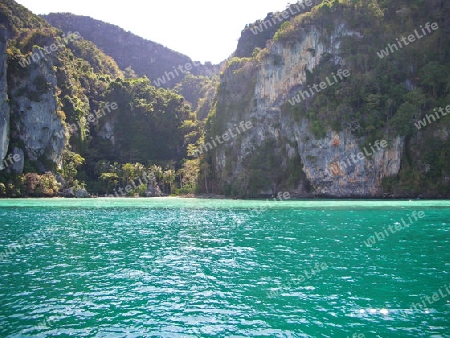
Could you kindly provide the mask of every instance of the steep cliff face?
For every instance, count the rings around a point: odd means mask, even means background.
[[[398,174],[405,139],[399,136],[392,139],[386,139],[387,146],[370,148],[365,137],[357,137],[351,129],[337,130],[328,127],[325,135],[315,136],[310,119],[292,114],[293,106],[289,101],[300,90],[315,94],[306,86],[308,74],[314,73],[315,68],[324,63],[330,63],[345,70],[345,60],[341,59],[339,47],[343,36],[359,36],[358,32],[349,31],[343,23],[336,26],[334,33],[326,37],[322,35],[321,30],[313,25],[303,31],[300,39],[293,43],[274,42],[259,62],[254,59],[243,61],[238,65],[229,65],[222,76],[215,114],[216,123],[226,115],[230,121],[225,125],[231,128],[240,121],[252,121],[253,127],[230,141],[218,146],[215,152],[214,168],[217,173],[225,173],[220,178],[225,185],[238,181],[245,185],[260,175],[257,194],[268,194],[285,189],[302,196],[369,197],[382,196],[381,179]],[[259,165],[267,166],[260,172],[255,172],[256,165],[252,165],[258,157],[272,157],[271,161]],[[302,170],[292,181],[284,179],[290,175],[290,171]],[[211,137],[215,132],[223,132],[219,130],[210,130]],[[334,82],[333,86],[339,87],[339,83]],[[357,156],[365,148],[363,155]],[[306,100],[308,95],[304,94]]]
[[[7,69],[6,39],[6,29],[0,27],[0,170],[4,168],[3,164],[3,160],[7,153],[9,144],[10,114],[9,106],[8,102]]]
[[[99,109],[102,104],[103,94],[110,82],[123,76],[115,61],[107,56],[92,43],[83,39],[76,33],[63,35],[45,21],[11,0],[0,4],[0,26],[7,29],[0,28],[0,160],[6,157],[8,161],[0,163],[4,180],[10,179],[8,173],[42,173],[59,169],[63,172],[69,172],[66,168],[72,165],[73,160],[68,159],[63,163],[63,154],[80,153],[86,149],[90,131],[95,132],[97,125],[95,121],[86,121],[89,114]],[[75,125],[73,133],[68,132]],[[82,163],[82,157],[77,163]]]
[[[58,109],[57,94],[57,80],[52,57],[46,57],[32,62],[19,72],[15,72],[10,77],[11,110],[15,117],[11,131],[11,138],[20,140],[23,145],[23,150],[29,161],[36,161],[41,170],[45,170],[44,162],[53,161],[56,165],[61,165],[61,158],[64,147],[66,141],[64,137],[58,137],[58,135],[64,128],[61,118],[57,113]],[[38,55],[40,49],[36,46],[33,50],[34,55]]]
[[[342,197],[372,197],[381,196],[383,192],[381,186],[383,178],[395,175],[399,173],[402,152],[404,144],[403,138],[398,137],[390,141],[385,140],[387,144],[387,148],[366,146],[361,149],[364,139],[357,138],[348,131],[337,132],[329,131],[325,138],[316,140],[310,131],[310,126],[307,120],[303,120],[301,126],[293,124],[293,132],[299,144],[299,152],[304,165],[303,169],[308,180],[311,184],[315,195]]]
[[[65,137],[57,137],[56,133],[64,129],[62,117],[57,114],[58,109],[56,69],[55,62],[57,54],[53,49],[51,54],[48,48],[54,41],[56,35],[46,21],[35,16],[25,8],[10,0],[7,0],[0,5],[0,162],[0,169],[7,173],[23,173],[27,162],[32,162],[28,169],[32,168],[40,172],[51,170],[61,165],[62,154],[66,141]],[[46,46],[47,50],[33,45]]]
[[[287,5],[283,14],[282,12],[268,13],[267,15],[263,20],[259,20],[246,26],[241,33],[234,56],[239,57],[250,57],[256,47],[261,48],[265,48],[266,44],[266,41],[272,39],[274,35],[283,23],[290,20],[294,16],[311,11],[313,7],[323,2],[325,0],[310,0],[306,1],[299,1]]]

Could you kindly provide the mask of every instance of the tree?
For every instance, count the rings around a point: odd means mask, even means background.
[[[202,161],[201,159],[201,172],[203,176],[204,180],[205,189],[206,193],[209,193],[208,185],[208,181],[207,179],[211,172],[210,166],[207,161],[203,159]]]
[[[145,172],[145,166],[143,164],[139,163],[135,163],[134,166],[134,172],[136,176],[137,177],[141,177]]]
[[[68,150],[67,150],[63,152],[62,163],[62,173],[64,178],[69,186],[72,184],[77,174],[77,170],[76,168],[83,164],[85,160],[82,156],[78,154]]]
[[[437,61],[431,61],[426,66],[421,69],[419,73],[421,77],[422,83],[425,87],[431,88],[433,95],[436,98],[440,93],[444,91],[445,86],[448,82],[448,76],[449,72],[448,67],[441,64]]]
[[[104,181],[106,184],[106,194],[108,194],[109,188],[112,187],[113,189],[114,190],[116,186],[117,186],[119,181],[119,176],[116,174],[118,173],[102,173],[100,176],[100,180]]]
[[[200,169],[199,164],[199,159],[195,159],[191,160],[186,160],[183,165],[181,173],[182,173],[181,178],[181,182],[183,190],[183,191],[192,193],[196,191],[197,187],[198,178]]]
[[[175,172],[173,169],[168,169],[163,172],[163,182],[169,186],[169,190],[168,194],[171,194],[172,190],[172,185],[175,180],[176,177]]]
[[[391,125],[400,135],[405,136],[410,135],[414,132],[413,123],[414,118],[418,116],[419,112],[418,108],[410,103],[406,102],[401,105],[397,111],[395,115],[391,120]]]
[[[127,164],[122,165],[122,177],[120,177],[122,182],[123,182],[123,185],[127,186],[129,183],[130,179],[132,179],[136,177],[135,171],[135,167],[134,165],[130,163],[125,163]]]
[[[163,176],[163,171],[161,167],[155,164],[154,164],[150,166],[149,169],[151,173],[156,179],[158,184],[160,182]]]
[[[48,196],[50,197],[56,195],[60,187],[60,185],[56,180],[55,176],[50,172],[47,172],[43,175],[41,175],[39,183],[41,195]],[[77,182],[76,179],[75,182]]]

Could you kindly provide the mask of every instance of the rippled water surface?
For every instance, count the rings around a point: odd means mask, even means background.
[[[287,201],[283,202],[212,200],[160,198],[156,199],[98,199],[78,200],[54,199],[0,200],[0,337],[10,337],[214,337],[450,337],[450,201]],[[379,233],[371,244],[368,240],[375,232]]]

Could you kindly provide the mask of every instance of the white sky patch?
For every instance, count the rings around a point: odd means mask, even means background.
[[[280,0],[230,0],[226,1],[196,0],[187,1],[183,0],[162,1],[148,0],[129,0],[125,3],[106,0],[79,0],[75,1],[59,0],[15,0],[36,14],[47,14],[51,12],[69,12],[74,14],[87,16],[116,25],[141,37],[156,42],[190,57],[195,61],[219,63],[231,55],[235,50],[242,30],[247,23],[251,23],[259,19],[264,19],[267,13],[281,11],[286,8],[288,1]]]

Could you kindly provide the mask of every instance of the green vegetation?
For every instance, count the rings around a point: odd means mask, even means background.
[[[28,10],[24,7],[18,4],[13,0],[3,0],[0,4],[0,25],[3,25],[16,36],[23,29],[47,29],[51,27],[45,20],[39,17],[34,15]]]
[[[217,79],[203,76],[196,76],[189,73],[174,87],[175,91],[184,97],[187,103],[191,106],[191,110],[195,112],[196,118],[200,121],[204,120],[207,116],[211,108],[217,85]]]
[[[192,67],[193,61],[187,56],[169,49],[162,45],[142,38],[117,26],[110,24],[84,16],[79,16],[68,13],[53,13],[43,16],[49,23],[65,32],[78,32],[87,40],[91,41],[103,51],[114,59],[120,69],[125,70],[125,74],[127,78],[139,77],[146,77],[153,81],[164,76],[166,71],[170,71],[179,66],[184,66],[189,63]],[[217,67],[208,62],[203,65],[196,65],[190,70],[192,74],[207,76],[216,73]],[[180,77],[162,84],[163,88],[173,88],[179,81],[183,80],[184,75],[180,74]],[[85,53],[89,52],[90,46],[73,54],[85,58],[81,53]],[[84,44],[90,44],[90,42],[85,41]],[[187,100],[193,104],[198,103]]]
[[[117,162],[111,163],[107,161],[97,163],[96,170],[98,177],[95,194],[102,193],[115,196],[134,196],[137,194],[142,197],[146,197],[147,186],[154,186],[155,184],[161,187],[161,193],[168,195],[173,193],[173,186],[177,176],[175,170],[170,167],[172,163],[167,163],[165,169],[161,166],[154,164],[146,166],[140,163],[126,163],[121,165]]]
[[[386,179],[384,187],[387,194],[415,196],[424,191],[435,196],[448,194],[450,171],[449,160],[450,146],[445,136],[450,125],[448,115],[419,133],[413,123],[432,113],[434,108],[447,106],[450,102],[449,76],[450,72],[450,22],[446,18],[450,13],[450,8],[444,1],[368,0],[335,0],[320,3],[308,12],[277,25],[276,31],[271,27],[251,37],[250,29],[260,25],[261,21],[251,24],[243,31],[236,56],[253,56],[251,60],[237,57],[229,60],[221,78],[216,104],[211,111],[207,135],[211,136],[224,129],[230,121],[237,118],[243,110],[249,112],[248,105],[233,106],[234,97],[238,96],[243,102],[247,91],[239,88],[238,84],[243,79],[230,78],[227,74],[238,76],[245,69],[269,60],[276,66],[280,64],[279,55],[272,50],[275,43],[289,49],[313,32],[325,46],[330,45],[332,35],[340,44],[338,54],[326,53],[322,55],[320,63],[312,72],[306,71],[306,82],[302,88],[320,83],[340,69],[348,69],[351,75],[336,85],[330,86],[297,105],[281,103],[281,112],[299,122],[308,118],[314,138],[323,138],[328,130],[348,130],[357,137],[366,137],[366,145],[377,139],[395,140],[399,136],[404,139],[406,147],[401,169],[398,177]],[[210,176],[225,185],[222,191],[233,195],[252,196],[254,191],[260,191],[268,188],[268,181],[278,184],[280,180],[271,178],[270,167],[261,157],[269,159],[275,154],[262,146],[254,149],[251,158],[261,160],[265,165],[253,166],[244,161],[245,170],[233,176],[237,164],[227,158],[237,156],[225,150],[226,164],[223,175],[213,172]],[[409,35],[427,22],[437,22],[439,29],[415,42],[384,57],[379,57],[379,52],[400,37]],[[425,163],[432,168],[426,174],[421,168]],[[212,155],[208,162],[215,168],[214,160]],[[316,56],[316,49],[310,49],[311,56]],[[239,149],[239,143],[232,146],[234,150]],[[240,192],[236,187],[235,181],[239,181]],[[275,14],[269,13],[266,19],[272,18]],[[248,88],[252,88],[247,77],[246,82]],[[247,191],[243,193],[242,184]]]
[[[50,94],[56,98],[58,105],[55,114],[65,128],[60,134],[66,136],[61,162],[56,164],[50,149],[41,151],[37,160],[31,160],[25,150],[24,174],[11,174],[8,170],[1,171],[0,184],[0,194],[11,197],[28,196],[48,196],[57,194],[58,190],[72,188],[76,191],[85,187],[94,194],[104,194],[113,188],[126,185],[133,175],[139,174],[139,170],[130,168],[144,166],[147,171],[156,163],[165,169],[155,178],[163,193],[168,194],[173,193],[177,187],[195,189],[195,176],[185,161],[187,145],[198,141],[202,124],[197,121],[196,115],[206,117],[213,97],[216,84],[207,77],[190,75],[176,88],[192,100],[193,112],[182,96],[173,91],[153,87],[148,78],[131,77],[127,80],[114,60],[105,54],[92,42],[82,39],[63,41],[63,34],[13,1],[0,4],[0,15],[1,21],[14,37],[8,41],[8,82],[25,84],[12,92],[11,99],[11,145],[24,149],[25,145],[20,132],[21,114],[16,97],[26,96],[31,102],[42,102],[42,95]],[[34,77],[31,84],[27,84],[31,73],[39,67],[33,62],[24,68],[20,63],[24,58],[31,56],[33,47],[49,46],[55,43],[66,46],[38,61],[46,63],[51,60],[53,73],[57,81],[56,88],[41,73]],[[61,178],[59,186],[44,183],[39,183],[44,170],[49,170]],[[115,103],[118,108],[90,121],[88,116],[105,107],[105,103]],[[114,140],[101,136],[106,124],[114,129]],[[144,196],[147,186],[141,186],[128,194],[138,193]],[[118,169],[117,173],[109,167],[104,168],[105,163],[114,163]],[[134,71],[129,67],[126,74],[131,75]],[[121,177],[121,172],[128,174]]]
[[[58,183],[53,173],[47,172],[41,175],[35,173],[19,174],[21,175],[13,174],[8,174],[1,172],[0,175],[0,196],[13,197],[53,197],[57,195],[61,187],[60,183]]]
[[[38,104],[51,97],[56,98],[55,123],[63,125],[62,136],[64,143],[60,161],[55,159],[52,147],[47,146],[31,156],[26,153],[23,173],[13,174],[7,170],[0,172],[0,196],[55,196],[61,189],[86,190],[95,194],[109,194],[121,187],[125,188],[142,175],[151,175],[164,194],[219,193],[242,197],[257,197],[262,192],[271,194],[280,189],[296,188],[306,181],[300,156],[288,151],[299,147],[295,140],[265,135],[251,144],[243,144],[243,136],[234,137],[231,146],[214,148],[198,157],[193,157],[197,148],[245,119],[251,119],[254,125],[265,119],[257,113],[255,93],[258,72],[262,64],[281,69],[285,61],[278,48],[296,48],[298,42],[314,33],[327,52],[315,46],[298,52],[312,57],[320,55],[320,64],[311,71],[305,69],[306,81],[302,88],[319,83],[340,69],[349,69],[350,76],[294,106],[280,99],[276,104],[281,116],[270,122],[272,128],[280,128],[280,118],[290,118],[299,123],[307,120],[315,139],[323,138],[328,130],[348,130],[357,137],[364,137],[367,144],[377,139],[404,139],[405,149],[399,174],[383,181],[386,194],[414,196],[424,191],[433,196],[448,195],[450,146],[447,136],[450,120],[448,116],[418,131],[413,123],[431,113],[435,107],[444,107],[450,104],[450,34],[449,7],[444,0],[352,0],[314,1],[315,6],[286,21],[277,23],[254,35],[251,29],[262,25],[261,20],[244,28],[235,54],[224,65],[219,79],[200,75],[208,70],[207,66],[197,67],[173,83],[174,90],[153,87],[150,80],[160,77],[165,70],[191,61],[188,57],[168,52],[168,58],[146,59],[132,65],[132,56],[145,51],[136,48],[143,41],[115,27],[102,24],[100,29],[133,39],[121,47],[130,49],[123,58],[120,51],[106,49],[116,47],[114,34],[97,43],[82,39],[65,42],[63,33],[11,0],[0,3],[0,33],[8,36],[7,51],[9,103],[11,110],[10,147],[25,149],[22,120],[25,115],[34,113],[30,107],[19,106],[21,97]],[[378,53],[401,36],[407,36],[427,22],[437,22],[439,29],[418,41],[381,58]],[[83,36],[98,22],[91,19],[64,14],[47,17],[66,30],[77,31],[76,23],[85,29]],[[24,68],[19,62],[52,43],[66,46]],[[88,115],[102,109],[106,103],[115,103],[119,108],[93,120]],[[129,196],[146,194],[147,184],[138,183],[126,192]],[[278,13],[269,13],[265,20],[272,20]],[[331,40],[340,44],[338,49],[331,48]],[[98,46],[114,56],[116,60],[105,54]],[[295,91],[286,85],[282,90]]]

